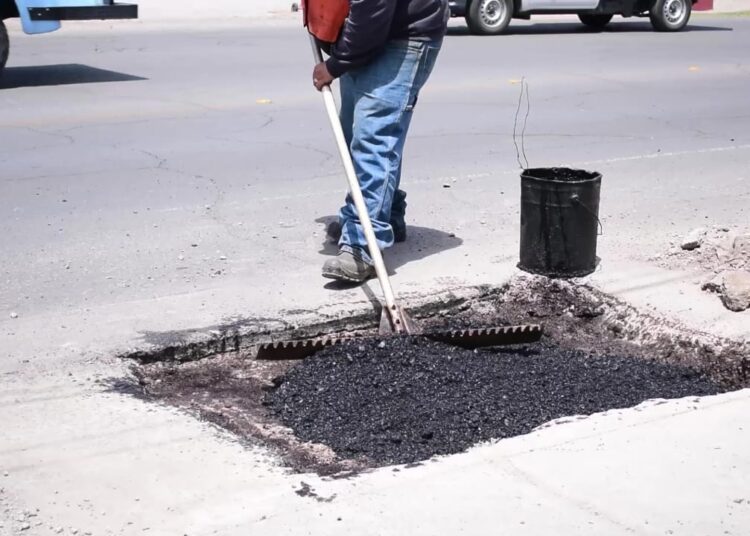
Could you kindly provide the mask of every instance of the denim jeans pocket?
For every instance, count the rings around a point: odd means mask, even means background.
[[[412,85],[409,99],[405,108],[405,112],[411,112],[417,104],[419,93],[432,72],[434,66],[442,43],[439,41],[435,43],[418,42],[420,50],[419,59],[412,80]]]

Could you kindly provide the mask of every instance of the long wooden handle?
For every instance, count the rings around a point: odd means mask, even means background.
[[[399,334],[405,333],[407,329],[400,313],[400,309],[397,305],[380,249],[379,249],[367,208],[364,200],[345,138],[333,95],[329,86],[324,86],[322,92],[324,102],[348,182],[350,194],[354,202],[365,236],[369,250],[384,297],[386,307],[392,322],[394,331]],[[310,33],[310,39],[316,64],[323,62],[320,49],[313,35]]]

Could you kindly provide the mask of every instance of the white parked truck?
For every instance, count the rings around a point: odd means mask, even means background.
[[[94,20],[117,19],[133,19],[138,17],[138,5],[132,4],[116,3],[112,0],[0,0],[0,72],[4,68],[8,58],[9,50],[9,39],[4,20],[11,18],[20,18],[23,30],[26,34],[37,34],[51,32],[60,28],[62,20]]]
[[[690,18],[693,5],[697,0],[449,0],[452,17],[465,17],[470,30],[475,34],[494,35],[504,33],[512,18],[529,19],[532,15],[573,14],[577,15],[583,24],[593,29],[603,29],[616,14],[625,17],[649,17],[655,30],[668,32],[682,30]]]

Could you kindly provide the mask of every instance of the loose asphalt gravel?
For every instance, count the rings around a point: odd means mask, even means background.
[[[545,422],[566,416],[590,414],[614,408],[630,407],[649,399],[715,394],[722,390],[700,373],[685,368],[628,357],[612,356],[593,356],[543,343],[527,347],[471,351],[417,338],[404,338],[384,341],[353,342],[328,349],[304,361],[276,380],[277,387],[266,394],[265,403],[302,440],[329,445],[340,457],[365,459],[375,466],[418,462],[432,457],[460,452],[480,442],[528,433]]]
[[[542,180],[564,182],[572,182],[589,181],[595,179],[598,175],[597,173],[584,170],[554,167],[552,168],[544,168],[524,169],[522,177],[528,177]]]

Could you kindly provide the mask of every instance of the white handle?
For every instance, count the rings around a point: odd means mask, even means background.
[[[383,292],[386,306],[395,332],[400,334],[406,332],[403,319],[401,318],[380,249],[379,249],[367,208],[363,197],[343,131],[333,95],[329,86],[324,86],[322,92],[328,116],[345,171],[350,193],[355,205],[365,236],[378,279]],[[316,64],[322,63],[322,54],[314,36],[310,33],[310,39]]]

